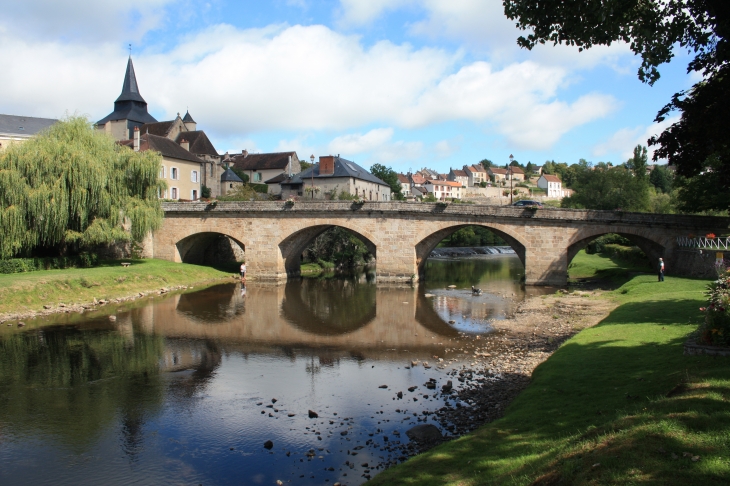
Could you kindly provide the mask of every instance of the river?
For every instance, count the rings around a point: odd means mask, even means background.
[[[526,294],[520,283],[523,267],[514,254],[457,259],[429,259],[426,282],[414,287],[376,285],[367,273],[348,278],[313,278],[290,281],[286,285],[228,284],[78,315],[64,315],[30,321],[25,329],[0,328],[0,484],[278,484],[359,484],[412,453],[406,431],[417,424],[432,423],[448,436],[449,428],[434,418],[433,411],[459,401],[451,395],[438,393],[449,377],[450,361],[463,341],[491,332],[490,320],[503,319]],[[479,296],[470,293],[472,284],[484,290]],[[426,387],[430,380],[437,384],[435,391]]]

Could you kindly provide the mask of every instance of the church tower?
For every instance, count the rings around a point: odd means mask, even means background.
[[[139,127],[146,123],[155,123],[158,121],[148,113],[146,102],[139,92],[138,86],[132,60],[130,55],[128,62],[123,85],[122,92],[114,103],[114,111],[96,123],[96,128],[104,131],[110,134],[117,140],[127,140],[133,138],[134,128]]]

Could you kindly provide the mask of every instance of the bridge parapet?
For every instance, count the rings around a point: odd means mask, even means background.
[[[609,224],[656,225],[664,227],[677,227],[683,230],[688,229],[720,228],[725,229],[730,228],[730,217],[724,217],[646,213],[600,210],[587,210],[563,208],[553,208],[531,209],[522,207],[450,203],[382,202],[368,202],[357,204],[350,201],[320,201],[306,202],[298,201],[291,206],[282,201],[250,201],[246,202],[217,202],[213,203],[199,202],[183,203],[167,202],[161,203],[165,213],[274,213],[304,216],[308,214],[323,213],[382,215],[445,216],[463,216],[490,217],[544,221],[584,222]]]

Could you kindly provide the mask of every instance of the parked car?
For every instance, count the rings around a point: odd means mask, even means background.
[[[514,201],[513,206],[524,207],[535,206],[540,207],[544,207],[543,203],[537,201],[531,200],[521,200],[516,202],[515,203]]]

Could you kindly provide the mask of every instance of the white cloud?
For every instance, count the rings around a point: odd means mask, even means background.
[[[223,24],[201,31],[167,53],[144,53],[133,57],[140,89],[154,115],[165,120],[188,108],[201,127],[223,139],[250,138],[253,132],[272,130],[306,131],[323,130],[341,131],[372,124],[385,124],[396,127],[422,127],[452,120],[465,120],[488,125],[522,147],[547,148],[570,129],[606,115],[615,104],[610,97],[593,94],[568,102],[559,99],[559,91],[571,80],[567,68],[545,66],[532,62],[512,63],[498,70],[486,62],[474,62],[454,71],[459,55],[442,50],[398,45],[385,41],[366,48],[358,37],[339,34],[323,26],[269,26],[265,28],[241,30]],[[59,42],[30,42],[0,32],[0,49],[14,54],[6,59],[0,74],[0,88],[4,95],[0,112],[44,116],[60,116],[65,111],[87,113],[96,121],[109,113],[120,89],[126,60],[124,54],[110,44],[63,44]],[[388,143],[379,153],[383,160],[416,156],[424,147],[415,142],[391,142],[384,127],[363,135],[339,137],[335,142],[365,153],[367,144]],[[340,153],[356,153],[342,148]]]
[[[631,128],[623,128],[617,131],[607,140],[595,146],[593,150],[593,156],[598,157],[613,153],[619,153],[622,158],[621,162],[627,160],[633,156],[633,150],[636,145],[647,145],[647,140],[651,137],[659,134],[671,125],[680,120],[679,115],[665,119],[662,123],[656,123],[646,126],[641,125]],[[653,156],[654,148],[649,147],[648,153],[650,160]]]
[[[366,165],[374,163],[402,163],[411,162],[423,156],[423,142],[391,141],[394,133],[394,128],[375,128],[364,134],[358,133],[348,134],[336,137],[328,144],[326,152],[330,154],[344,154],[348,157],[364,155]]]
[[[365,152],[369,152],[380,147],[389,142],[393,135],[394,130],[391,128],[376,128],[364,134],[349,134],[337,137],[331,141],[328,147],[331,154],[343,153],[355,155]]]

